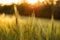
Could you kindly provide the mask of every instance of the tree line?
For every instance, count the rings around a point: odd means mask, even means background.
[[[60,15],[59,17],[60,13],[59,9],[60,11],[60,6],[54,5],[52,10],[52,5],[47,4],[42,6],[34,7],[34,8],[33,10],[31,6],[31,5],[26,4],[22,4],[20,5],[16,5],[17,9],[19,13],[19,15],[24,16],[31,16],[34,9],[35,14],[35,16],[41,18],[39,17],[44,18],[51,18],[52,12],[53,11],[54,11],[53,14],[55,19],[60,19]],[[4,13],[8,15],[13,15],[14,13],[14,4],[8,6],[7,5],[3,6],[0,6],[0,14]]]

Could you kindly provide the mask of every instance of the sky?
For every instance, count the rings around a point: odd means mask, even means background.
[[[20,3],[24,0],[0,0],[0,4],[8,4],[6,5],[10,4],[15,3],[15,4]]]
[[[20,2],[20,3],[24,1],[22,0],[0,0],[0,4],[5,4],[9,3],[8,4]],[[26,0],[29,1],[38,1],[36,0]],[[44,0],[39,0],[42,1]],[[58,0],[54,0],[56,1]],[[4,3],[4,2],[5,2],[6,3]]]
[[[0,4],[7,5],[14,3],[17,4],[19,3],[20,5],[23,1],[24,3],[24,0],[0,0]],[[38,2],[38,0],[26,0],[26,2],[30,4],[34,4]],[[41,2],[45,0],[39,0]]]
[[[21,4],[21,3],[25,1],[23,0],[0,0],[0,4],[7,5],[11,5],[13,3],[17,4]],[[26,2],[30,4],[34,4],[38,2],[38,0],[26,0]],[[39,0],[41,2],[45,0]],[[53,0],[56,1],[58,0]]]

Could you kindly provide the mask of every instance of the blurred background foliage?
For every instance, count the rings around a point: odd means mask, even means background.
[[[55,19],[60,19],[60,15],[59,17],[60,13],[60,3],[59,5],[60,1],[56,1],[56,4],[55,5],[51,5],[53,4],[51,1],[52,4],[48,4],[48,3],[45,5],[40,5],[37,7],[32,8],[32,6],[26,3],[23,3],[19,5],[15,5],[17,6],[17,9],[20,15],[23,16],[31,16],[33,9],[35,11],[35,15],[36,17],[45,18],[51,18],[52,12],[54,10],[53,14]],[[4,13],[9,15],[13,15],[14,13],[14,4],[7,6],[8,5],[3,6],[0,6],[0,14]],[[52,7],[53,7],[53,8],[52,9]]]

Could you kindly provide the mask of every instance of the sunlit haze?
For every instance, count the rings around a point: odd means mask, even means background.
[[[7,5],[9,5],[13,3],[17,4],[18,3],[22,3],[24,1],[22,0],[0,0],[0,4]]]
[[[44,2],[46,0],[39,0],[40,2]]]
[[[21,4],[24,0],[4,0],[0,0],[0,4],[7,5],[9,5],[13,3],[18,4],[18,3]],[[26,0],[25,1],[29,4],[33,4],[32,5],[37,3],[38,1],[38,0]],[[39,0],[40,1],[38,2],[43,2],[45,0]]]
[[[46,0],[27,0],[25,1],[29,4],[33,4],[31,5],[38,3],[38,1],[42,3],[43,2]]]
[[[33,5],[34,4],[38,2],[38,0],[26,0],[26,2]]]

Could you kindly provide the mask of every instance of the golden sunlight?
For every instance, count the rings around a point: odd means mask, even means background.
[[[46,0],[39,0],[41,3],[45,1]]]
[[[16,4],[19,3],[19,0],[13,0],[12,2]]]
[[[7,4],[11,4],[12,2],[12,0],[0,0],[0,4],[5,4],[3,5]]]
[[[27,0],[25,1],[29,4],[33,4],[32,5],[38,2],[38,0]]]
[[[18,4],[16,3],[21,3],[23,1],[17,0],[0,0],[0,4],[7,5],[9,5],[13,3]]]

